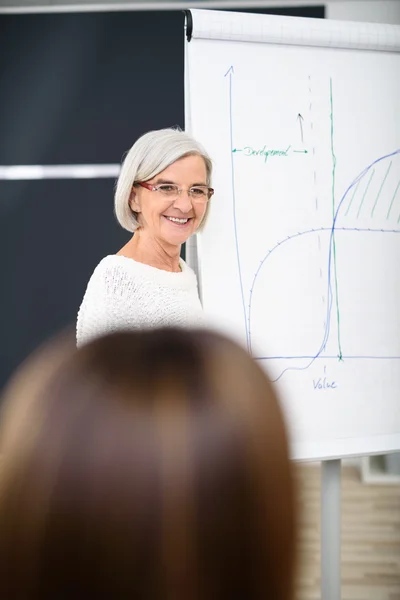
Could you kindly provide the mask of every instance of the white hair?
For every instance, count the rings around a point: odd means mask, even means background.
[[[136,212],[131,209],[129,201],[134,182],[141,182],[146,181],[154,177],[176,161],[184,157],[192,155],[199,155],[204,159],[207,176],[207,185],[211,185],[212,165],[211,160],[200,143],[178,128],[169,128],[149,132],[140,137],[131,148],[124,159],[116,186],[114,202],[115,212],[118,221],[123,228],[131,232],[137,230],[139,226]],[[208,205],[202,222],[203,224],[208,211]]]

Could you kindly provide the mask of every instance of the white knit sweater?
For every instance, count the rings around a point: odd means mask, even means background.
[[[109,332],[124,329],[164,326],[200,326],[204,324],[204,320],[198,292],[196,275],[181,258],[180,263],[182,271],[177,273],[165,271],[122,256],[111,255],[104,258],[95,269],[89,281],[77,318],[77,345],[81,346],[96,337]]]

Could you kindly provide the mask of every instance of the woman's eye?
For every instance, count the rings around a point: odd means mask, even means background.
[[[160,185],[158,189],[162,192],[165,193],[171,193],[175,191],[176,189],[177,188],[173,185],[169,185],[165,184],[166,185]]]
[[[192,194],[196,196],[202,196],[206,194],[205,190],[202,188],[192,188],[191,191]]]

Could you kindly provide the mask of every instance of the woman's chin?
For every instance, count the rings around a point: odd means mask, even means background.
[[[183,234],[179,235],[169,236],[163,236],[166,242],[171,245],[175,246],[179,246],[185,243],[192,234],[193,233],[188,233],[184,235]]]
[[[164,218],[163,228],[163,236],[165,240],[174,245],[183,244],[192,235],[193,231],[193,219],[191,219],[184,225],[172,222]]]

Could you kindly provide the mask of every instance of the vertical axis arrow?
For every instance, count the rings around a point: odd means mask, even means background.
[[[248,325],[247,320],[247,314],[244,293],[240,258],[238,238],[236,212],[235,176],[234,172],[233,133],[232,102],[232,76],[235,72],[232,64],[223,77],[227,78],[229,75],[229,121],[230,143],[231,173],[232,196],[233,202],[234,236],[235,234],[236,255],[239,275],[242,303],[244,315],[244,320],[246,339],[248,350],[251,354],[251,345]]]

